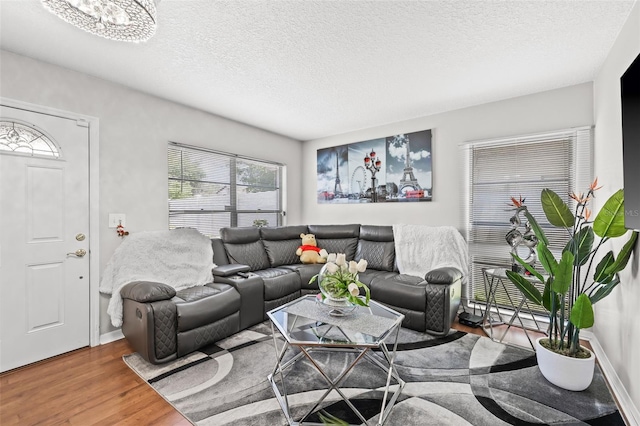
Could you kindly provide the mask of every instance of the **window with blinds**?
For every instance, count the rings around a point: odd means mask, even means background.
[[[467,213],[468,218],[467,235],[470,258],[470,274],[466,291],[467,301],[485,303],[487,298],[482,269],[500,267],[510,268],[512,263],[510,252],[511,248],[504,236],[512,229],[510,219],[516,213],[509,205],[511,197],[524,199],[529,210],[539,223],[549,239],[549,249],[558,256],[570,238],[564,229],[551,226],[545,217],[540,201],[541,190],[548,188],[560,195],[571,208],[575,208],[575,203],[568,195],[572,192],[585,192],[591,180],[592,169],[591,148],[592,132],[590,128],[580,128],[550,133],[470,143],[464,146],[467,152],[469,179]],[[499,286],[496,296],[496,304],[511,308],[510,297],[517,306],[523,297],[516,287],[507,281],[507,293]],[[519,229],[523,232],[526,219],[521,215],[522,225]],[[544,313],[543,308],[538,312],[531,306],[535,313]],[[529,255],[527,250],[521,256]],[[541,268],[538,261],[536,267]]]
[[[169,228],[191,227],[210,237],[219,237],[219,228],[234,226],[279,226],[283,215],[282,200],[282,185],[283,165],[175,143],[169,143],[168,151]]]

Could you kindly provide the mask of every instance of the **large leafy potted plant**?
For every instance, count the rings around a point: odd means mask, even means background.
[[[521,200],[511,199],[516,210],[525,214],[538,239],[537,252],[540,263],[544,269],[543,274],[517,256],[512,255],[530,274],[544,284],[544,292],[540,292],[532,282],[516,272],[507,271],[508,277],[530,301],[545,308],[549,314],[549,329],[548,338],[540,338],[536,343],[536,353],[540,370],[551,383],[566,389],[577,391],[586,389],[592,381],[595,362],[593,353],[579,344],[580,330],[594,325],[593,305],[607,296],[620,282],[619,272],[626,267],[639,233],[633,232],[616,257],[611,249],[602,257],[598,256],[598,252],[608,240],[622,236],[628,232],[624,226],[624,193],[622,189],[613,194],[605,203],[593,221],[590,220],[592,215],[588,205],[598,187],[596,178],[585,195],[573,193],[569,196],[577,202],[573,212],[557,193],[549,189],[542,190],[541,203],[548,222],[555,227],[566,228],[570,238],[558,260],[548,248],[549,241],[539,224]]]

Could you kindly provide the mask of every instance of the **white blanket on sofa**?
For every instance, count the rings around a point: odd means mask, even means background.
[[[120,288],[132,281],[150,281],[164,283],[178,290],[191,287],[204,285],[212,282],[213,254],[211,240],[194,229],[188,228],[182,228],[168,231],[157,231],[136,233],[125,237],[112,256],[103,273],[99,289],[101,293],[112,294],[107,311],[111,318],[112,324],[116,327],[122,326],[123,302],[120,293]]]
[[[427,272],[433,269],[443,267],[454,267],[462,271],[464,277],[468,276],[468,245],[457,229],[451,226],[441,226],[437,227],[421,225],[395,224],[393,228],[397,265],[400,273],[420,276],[424,277]]]

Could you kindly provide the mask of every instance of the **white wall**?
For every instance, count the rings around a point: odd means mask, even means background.
[[[304,142],[302,153],[302,172],[303,192],[302,215],[303,223],[317,224],[332,223],[361,223],[387,225],[397,223],[440,225],[452,225],[463,231],[465,227],[463,190],[465,177],[465,160],[459,144],[470,141],[555,130],[593,124],[593,95],[591,82],[570,87],[415,119],[322,139]],[[353,204],[346,205],[318,204],[316,200],[316,153],[318,149],[393,135],[400,133],[419,131],[433,128],[432,152],[433,164],[433,202],[407,203]]]
[[[100,170],[100,271],[102,271],[120,241],[113,229],[108,228],[108,213],[125,213],[127,229],[133,232],[168,229],[167,141],[176,141],[283,163],[287,165],[288,223],[299,223],[301,218],[300,199],[300,166],[301,146],[300,142],[239,123],[138,92],[131,89],[80,73],[5,51],[0,51],[0,96],[100,118],[100,136],[99,166]],[[108,298],[101,294],[100,332],[105,333],[113,329],[106,313]]]
[[[594,83],[595,139],[595,169],[600,183],[604,185],[596,200],[599,204],[597,208],[616,190],[623,187],[623,164],[620,89],[620,77],[640,52],[640,3],[636,3],[630,16],[599,73]],[[640,298],[640,276],[639,245],[626,270],[620,274],[621,283],[611,295],[596,305],[596,321],[593,331],[636,407],[636,415],[640,407],[640,323],[638,317]],[[610,246],[617,253],[626,238],[620,238]],[[635,418],[636,425],[640,423],[640,418]]]

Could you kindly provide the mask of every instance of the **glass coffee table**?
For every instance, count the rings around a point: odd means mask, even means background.
[[[331,392],[335,391],[361,421],[364,425],[372,425],[356,408],[340,387],[357,364],[365,358],[379,368],[381,374],[386,375],[386,384],[378,418],[376,425],[383,425],[392,409],[405,384],[398,374],[394,364],[399,331],[405,316],[372,300],[369,307],[356,307],[349,315],[335,316],[330,314],[331,307],[323,304],[315,295],[307,295],[270,311],[267,315],[271,321],[277,361],[273,371],[268,378],[289,425],[314,424],[322,424],[305,422],[320,406]],[[327,387],[318,400],[298,419],[293,418],[287,390],[287,370],[295,368],[296,362],[307,359],[313,367],[326,381]],[[344,366],[343,370],[332,379],[325,365],[314,358],[316,354],[329,351],[340,352],[351,352],[355,354]],[[276,328],[284,340],[284,344],[280,343],[277,337]],[[372,349],[378,349],[382,356],[373,355]],[[391,385],[398,385],[394,393],[390,394]],[[285,355],[294,353],[293,357],[285,361]]]

